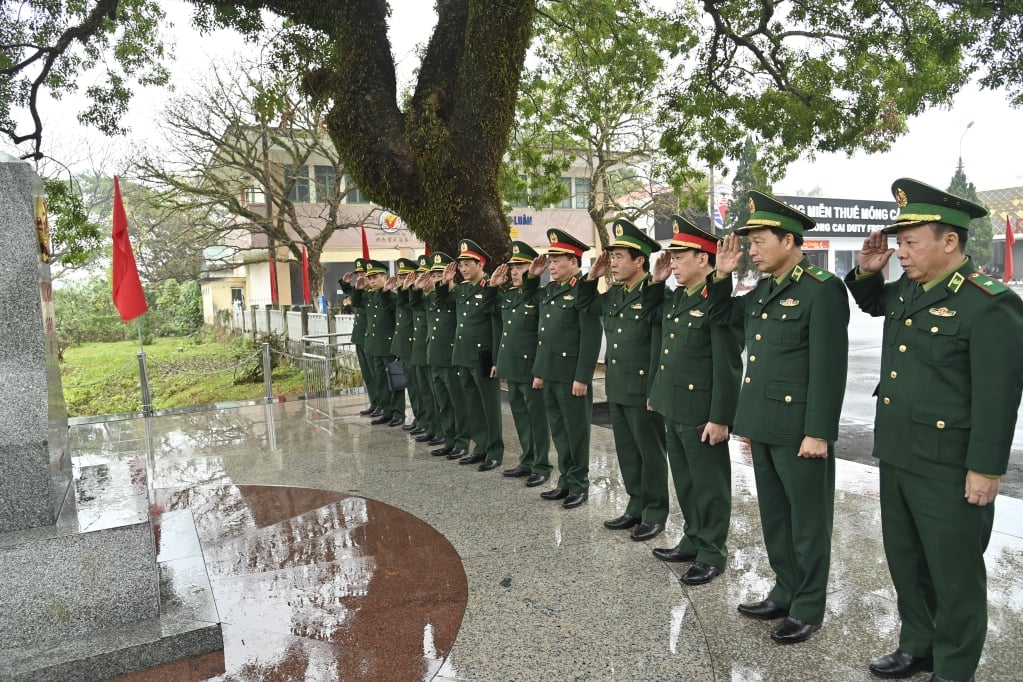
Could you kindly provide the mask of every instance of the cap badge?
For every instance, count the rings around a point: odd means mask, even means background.
[[[680,230],[679,226],[677,222],[678,221],[673,221],[672,226],[673,232],[674,234],[678,234]]]
[[[623,228],[620,224],[615,226],[615,233],[616,237],[620,237],[623,236],[624,232]]]
[[[548,238],[550,243],[553,244],[557,242],[558,241],[556,233],[552,231],[548,233]]]
[[[515,254],[519,254],[520,252],[520,248],[518,245],[514,245],[512,251]]]
[[[904,191],[900,188],[897,188],[895,194],[895,198],[897,203],[900,208],[905,208],[908,204],[908,198]]]
[[[438,264],[442,262],[441,256],[439,254],[434,256],[434,263],[436,263]]]
[[[460,245],[460,252],[464,252],[468,251],[468,244],[464,242],[463,241]]]
[[[750,197],[748,201],[749,209],[749,210],[752,214],[756,212],[756,207],[754,201],[752,197]]]

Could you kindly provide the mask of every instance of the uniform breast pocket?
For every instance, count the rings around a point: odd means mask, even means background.
[[[958,355],[966,351],[966,342],[958,337],[960,325],[959,320],[942,320],[928,325],[928,319],[915,321],[917,332],[912,336],[917,337],[912,341],[918,348],[921,359],[933,365],[949,366],[955,360]]]
[[[689,344],[696,343],[710,333],[710,325],[706,321],[706,317],[691,317],[687,320],[680,322],[678,335],[679,333],[683,342]]]
[[[804,325],[802,320],[803,308],[793,308],[787,309],[783,308],[770,313],[767,322],[767,338],[776,345],[792,347],[801,344],[804,331]]]

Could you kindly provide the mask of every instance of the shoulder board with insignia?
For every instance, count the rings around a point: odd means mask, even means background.
[[[1000,282],[978,272],[971,273],[967,279],[972,284],[989,295],[997,295],[1009,291],[1009,288]]]
[[[478,286],[482,287],[486,287],[488,284],[488,280],[485,278],[481,278],[480,282],[479,280]]]
[[[834,277],[833,273],[812,265],[804,270],[808,274],[815,280],[822,282]]]
[[[574,286],[577,282],[577,277],[573,277],[569,280],[568,285],[570,286]]]

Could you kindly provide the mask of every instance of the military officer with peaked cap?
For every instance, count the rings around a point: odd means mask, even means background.
[[[741,354],[743,342],[741,321],[726,325],[711,324],[707,277],[713,273],[720,237],[707,233],[678,214],[673,216],[673,239],[654,267],[653,282],[664,282],[673,273],[679,285],[660,308],[661,328],[658,356],[648,403],[664,417],[667,429],[667,451],[677,498],[684,517],[684,534],[676,547],[653,549],[654,556],[668,562],[693,561],[680,580],[692,586],[709,582],[722,572],[726,564],[731,505],[729,430],[734,421],[742,364]]]
[[[765,600],[738,605],[741,614],[763,620],[786,618],[770,635],[775,642],[787,644],[805,641],[820,627],[824,617],[830,561],[835,479],[834,449],[846,381],[848,354],[848,295],[839,279],[810,263],[802,252],[803,232],[816,226],[811,218],[763,193],[749,192],[750,216],[746,224],[724,238],[717,256],[717,278],[707,287],[714,319],[727,323],[743,322],[748,357],[735,418],[735,432],[750,439],[764,541],[776,582]],[[753,264],[767,276],[748,294],[731,299],[731,275],[740,261],[739,235],[748,235]]]
[[[880,501],[885,552],[896,593],[901,625],[898,649],[870,664],[871,673],[884,678],[906,678],[921,670],[934,670],[933,680],[972,680],[982,652],[987,628],[986,572],[983,555],[991,533],[1000,476],[1006,472],[1023,385],[1023,355],[1018,351],[1023,332],[1023,303],[1013,291],[982,274],[965,252],[971,219],[987,216],[985,208],[913,179],[902,178],[891,186],[900,210],[895,223],[867,237],[858,256],[858,266],[845,280],[862,311],[885,319],[875,419],[874,456],[880,460]],[[885,283],[882,272],[894,253],[905,272],[897,281]],[[896,249],[889,247],[890,234],[896,236]]]
[[[660,324],[658,310],[664,296],[664,283],[652,283],[649,271],[651,254],[660,250],[660,245],[625,218],[614,220],[612,227],[613,239],[591,267],[581,286],[586,296],[593,298],[593,311],[601,317],[606,338],[605,365],[605,384],[620,472],[629,498],[624,514],[603,523],[606,528],[616,530],[632,528],[631,540],[642,541],[652,539],[663,531],[668,512],[668,495],[664,421],[660,414],[648,409],[647,398],[660,344]],[[614,279],[613,285],[604,293],[597,294],[598,281],[609,269]]]
[[[499,380],[492,377],[494,326],[493,312],[496,289],[487,286],[488,282],[484,268],[491,258],[472,240],[464,239],[459,242],[458,263],[448,265],[441,281],[437,286],[437,292],[442,297],[450,295],[455,302],[457,324],[451,361],[457,368],[461,392],[456,406],[469,429],[468,434],[475,443],[475,449],[459,460],[459,464],[477,464],[478,471],[489,471],[502,464],[504,451]],[[456,269],[464,279],[459,285],[453,285]]]
[[[369,260],[364,263],[367,290],[363,293],[367,319],[365,350],[369,358],[382,415],[370,422],[375,425],[386,424],[391,427],[403,425],[405,418],[405,391],[390,391],[387,384],[386,365],[396,359],[391,350],[391,345],[395,330],[395,295],[386,289],[388,266],[380,261]],[[358,292],[362,287],[362,279],[356,285]]]
[[[499,287],[496,314],[499,320],[499,335],[494,345],[496,351],[495,376],[507,382],[509,402],[522,452],[517,466],[503,471],[503,476],[511,478],[526,478],[526,487],[536,487],[548,481],[552,468],[549,458],[550,434],[542,390],[533,387],[533,365],[536,357],[539,320],[539,279],[532,279],[528,291],[525,286],[525,276],[532,261],[539,255],[532,247],[521,241],[512,241],[510,247],[511,255],[509,261],[496,269],[490,280],[490,287]]]
[[[410,432],[417,442],[425,443],[437,440],[433,445],[440,445],[444,439],[436,439],[441,432],[438,421],[433,390],[433,384],[427,357],[429,334],[428,316],[422,303],[422,292],[416,283],[420,277],[429,277],[430,267],[430,260],[428,255],[419,255],[415,278],[408,288],[408,302],[413,315],[413,335],[412,348],[407,367],[414,378],[419,405],[416,415],[417,428]]]
[[[585,297],[581,287],[580,262],[587,245],[559,229],[549,229],[547,234],[549,242],[547,254],[538,256],[530,266],[525,286],[536,286],[545,268],[549,269],[552,279],[540,292],[540,326],[538,332],[537,353],[533,368],[533,387],[543,390],[552,438],[557,452],[560,475],[556,487],[541,494],[542,499],[561,500],[564,508],[576,508],[588,499],[589,446],[592,415],[592,381],[600,346],[600,319],[590,309],[591,298]]]
[[[385,290],[393,291],[395,296],[395,328],[391,346],[391,353],[403,362],[406,378],[406,390],[412,409],[414,418],[412,422],[401,427],[406,431],[414,431],[418,426],[417,421],[421,412],[414,372],[410,368],[414,329],[414,317],[409,301],[409,287],[418,265],[416,261],[408,258],[400,258],[395,262],[397,273],[385,284]]]
[[[355,260],[353,272],[345,274],[339,282],[343,292],[351,298],[353,310],[353,326],[350,342],[355,346],[357,358],[370,403],[368,407],[359,413],[364,416],[378,417],[383,413],[378,408],[378,400],[376,394],[376,385],[372,378],[372,370],[364,350],[366,319],[363,290],[356,294],[356,286],[359,277],[364,277],[364,260],[360,258]]]

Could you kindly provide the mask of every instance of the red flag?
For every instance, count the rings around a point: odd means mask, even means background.
[[[431,250],[428,244],[424,244],[425,250],[425,254],[428,258],[431,254]]]
[[[274,305],[279,303],[276,260],[275,259],[273,249],[269,250],[269,258],[268,262],[269,268],[269,274],[271,293],[271,300]]]
[[[123,321],[127,322],[147,312],[148,307],[138,273],[137,266],[128,234],[128,222],[123,204],[117,175],[114,178],[113,224],[112,229],[113,251],[113,301]]]
[[[1013,252],[1013,246],[1015,242],[1015,237],[1011,223],[1008,215],[1006,215],[1006,224],[1005,247],[1004,266],[1003,281],[1007,283],[1012,280],[1014,275]]]
[[[370,260],[370,254],[367,240],[366,231],[364,226],[361,227],[362,258],[365,260]]]
[[[311,304],[311,299],[309,275],[309,262],[306,248],[303,244],[302,251],[302,267],[303,289],[303,294],[304,302],[307,306]]]

